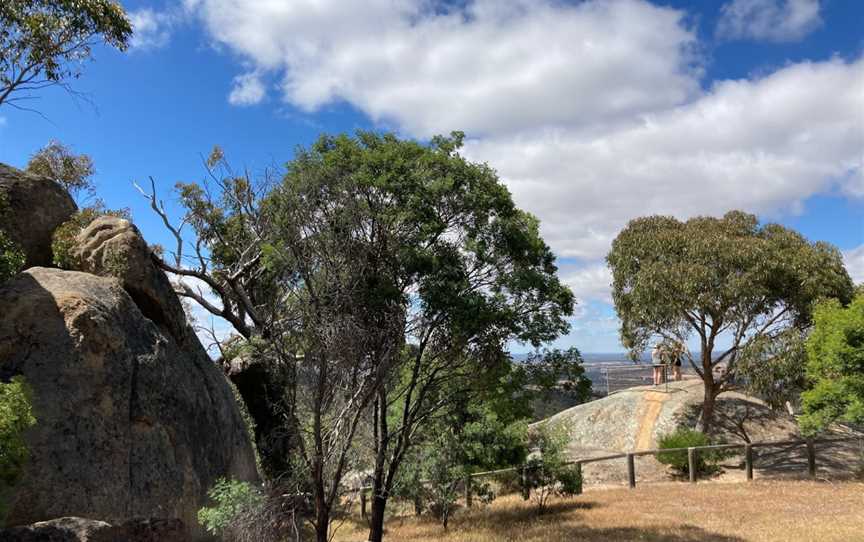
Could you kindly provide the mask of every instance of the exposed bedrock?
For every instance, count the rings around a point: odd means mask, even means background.
[[[71,218],[76,209],[76,205],[65,189],[50,179],[26,173],[0,162],[0,196],[5,198],[8,209],[1,218],[0,227],[25,253],[25,267],[52,265],[52,256],[51,243],[53,233],[58,226]]]

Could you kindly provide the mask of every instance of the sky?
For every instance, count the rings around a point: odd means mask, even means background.
[[[683,219],[741,209],[838,246],[856,283],[864,278],[864,0],[448,0],[169,0],[122,2],[136,29],[129,52],[99,46],[74,88],[84,96],[76,98],[56,87],[42,91],[28,104],[40,114],[0,106],[0,162],[23,168],[31,154],[54,138],[94,158],[98,193],[110,208],[128,207],[148,242],[170,245],[170,239],[133,184],[152,177],[171,214],[178,216],[173,183],[203,180],[202,157],[218,144],[234,166],[254,172],[289,161],[298,147],[308,145],[321,134],[373,129],[419,140],[461,129],[467,137],[463,155],[494,167],[519,206],[540,217],[542,234],[559,259],[560,274],[579,299],[569,334],[555,343],[589,352],[622,352],[605,258],[615,234],[633,218],[655,213]]]

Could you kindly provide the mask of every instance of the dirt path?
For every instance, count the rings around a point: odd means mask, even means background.
[[[668,394],[656,392],[646,392],[642,401],[644,406],[640,415],[639,426],[635,447],[636,451],[646,450],[654,448],[653,437],[655,425],[659,417],[664,402],[668,400],[669,396]]]

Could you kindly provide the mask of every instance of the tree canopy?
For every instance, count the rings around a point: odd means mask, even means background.
[[[20,102],[31,97],[28,92],[59,84],[70,91],[69,83],[80,76],[83,63],[92,57],[92,48],[100,39],[110,46],[125,51],[132,33],[131,24],[120,4],[111,0],[5,0],[0,3],[0,104],[21,107]]]
[[[807,359],[806,374],[810,388],[803,393],[803,414],[799,421],[805,433],[813,433],[823,429],[835,421],[864,424],[864,293],[859,293],[848,307],[844,307],[836,300],[825,301],[817,306],[814,312],[814,326],[806,342]]]
[[[173,260],[161,264],[181,279],[176,291],[230,322],[243,338],[256,346],[256,356],[285,376],[273,380],[266,370],[256,377],[271,381],[263,390],[235,378],[260,432],[266,417],[291,420],[290,427],[273,428],[272,434],[293,434],[293,452],[302,457],[316,509],[314,518],[319,539],[326,539],[330,509],[338,500],[339,483],[355,453],[349,453],[359,424],[369,425],[373,443],[375,496],[372,509],[373,539],[380,539],[384,508],[402,461],[417,439],[420,428],[438,414],[465,389],[473,389],[494,378],[511,362],[505,351],[512,340],[537,346],[566,332],[573,304],[572,292],[559,281],[554,255],[539,235],[538,219],[518,209],[491,167],[466,161],[459,153],[463,134],[434,138],[429,144],[402,140],[392,135],[360,132],[354,136],[324,136],[308,148],[299,148],[280,182],[271,169],[256,181],[245,172],[233,172],[217,148],[207,162],[208,182],[179,185],[187,212],[182,226],[173,227],[154,193],[147,197],[178,240]],[[184,257],[181,227],[189,223],[195,234],[192,259]],[[188,277],[200,280],[221,302],[181,280]],[[269,405],[254,404],[264,394]],[[567,355],[556,366],[566,368]]]
[[[847,303],[852,296],[852,282],[844,267],[839,250],[824,242],[812,243],[796,232],[776,224],[761,225],[754,215],[733,211],[720,218],[698,217],[682,222],[672,217],[654,216],[633,220],[615,239],[607,259],[613,275],[613,300],[621,322],[622,342],[635,353],[643,351],[651,340],[666,338],[684,342],[694,334],[699,340],[701,352],[697,360],[686,354],[706,386],[702,418],[703,429],[710,429],[715,397],[731,385],[738,372],[738,362],[754,341],[777,337],[791,329],[804,329],[811,323],[813,301],[823,298],[835,298]],[[715,351],[722,340],[730,345],[720,351]],[[723,367],[722,374],[715,376],[714,369],[719,365]]]
[[[56,140],[52,140],[45,146],[32,155],[26,167],[27,172],[46,177],[58,182],[77,202],[80,195],[91,196],[95,195],[95,188],[93,183],[94,167],[91,157],[85,154],[77,155],[67,146]]]

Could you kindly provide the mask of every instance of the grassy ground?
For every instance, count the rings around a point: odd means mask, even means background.
[[[792,541],[845,542],[864,541],[864,483],[758,482],[752,483],[707,483],[694,486],[686,483],[653,484],[634,489],[593,489],[578,497],[553,501],[547,514],[538,516],[532,502],[514,495],[501,497],[486,507],[458,511],[447,532],[433,521],[408,515],[391,518],[387,523],[386,541],[488,542],[511,541],[622,541],[685,542]],[[359,518],[346,521],[336,533],[335,542],[364,541],[367,532]]]

